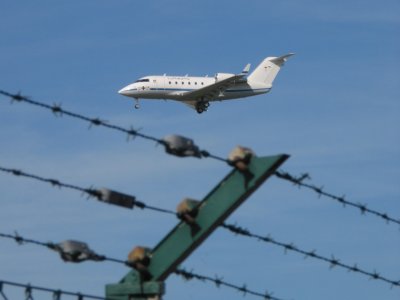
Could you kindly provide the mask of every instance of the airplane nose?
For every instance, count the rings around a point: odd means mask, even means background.
[[[127,87],[125,87],[121,89],[117,92],[122,95],[127,96],[129,95]]]

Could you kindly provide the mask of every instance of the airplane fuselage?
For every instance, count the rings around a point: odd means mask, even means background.
[[[119,92],[129,97],[147,99],[157,99],[186,100],[191,100],[184,97],[185,93],[209,86],[210,86],[218,81],[218,77],[201,77],[179,76],[146,76],[127,86]],[[217,101],[241,98],[263,94],[269,92],[271,88],[266,86],[265,84],[250,84],[245,82],[243,83],[235,83],[225,90],[220,92],[212,98],[206,100],[209,101]]]

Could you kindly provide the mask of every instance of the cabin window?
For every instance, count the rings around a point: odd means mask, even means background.
[[[182,86],[184,84],[183,80],[182,82]]]
[[[175,82],[175,84],[178,84],[178,82]]]
[[[191,82],[188,82],[189,85],[191,85]]]
[[[169,84],[171,84],[171,81],[169,81]]]
[[[201,81],[201,85],[204,85],[203,81],[202,83]]]
[[[195,85],[197,85],[197,82],[195,82]]]

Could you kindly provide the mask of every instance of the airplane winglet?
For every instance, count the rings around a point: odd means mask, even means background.
[[[248,74],[251,66],[250,62],[249,64],[247,64],[241,73],[241,74],[246,75]]]

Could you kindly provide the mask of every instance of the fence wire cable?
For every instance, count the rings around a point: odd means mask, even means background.
[[[345,207],[348,206],[353,207],[359,209],[362,215],[364,215],[367,213],[381,218],[389,223],[391,222],[400,225],[400,220],[391,217],[386,213],[382,213],[378,211],[369,208],[364,204],[356,203],[346,200],[344,196],[338,196],[324,191],[323,187],[319,187],[311,184],[304,183],[305,180],[310,179],[310,176],[306,173],[301,175],[297,177],[283,171],[276,171],[275,174],[278,178],[291,182],[295,185],[299,187],[303,187],[311,190],[318,194],[318,196],[324,196],[334,200],[340,203]]]
[[[308,251],[303,250],[299,248],[292,243],[285,243],[277,241],[270,236],[262,236],[251,232],[247,229],[236,225],[223,223],[221,227],[235,234],[244,236],[275,245],[280,247],[284,249],[285,253],[288,251],[292,251],[303,255],[307,258],[311,258],[329,263],[330,264],[330,268],[339,267],[346,269],[347,271],[362,274],[369,277],[370,279],[379,280],[388,283],[392,286],[400,287],[400,280],[398,281],[391,280],[380,275],[377,271],[371,272],[366,271],[360,268],[355,263],[353,266],[343,263],[337,258],[333,254],[330,258],[322,256],[316,253],[316,250]]]
[[[345,206],[348,205],[360,209],[362,214],[369,213],[380,217],[389,222],[395,223],[400,225],[400,221],[388,216],[388,213],[381,213],[375,210],[370,209],[365,205],[355,203],[345,200],[345,196],[339,197],[323,191],[322,189],[312,185],[302,182],[310,176],[308,174],[304,174],[299,177],[295,177],[287,172],[277,171],[274,173],[278,178],[289,181],[300,187],[305,187],[314,191],[319,194],[335,200],[341,203]],[[84,193],[101,201],[101,194],[98,190],[91,188],[85,188],[70,184],[64,183],[56,179],[46,178],[37,175],[26,173],[17,169],[7,168],[0,166],[0,171],[14,175],[33,179],[50,184],[55,187],[62,187],[79,191]],[[136,200],[135,199],[134,206],[143,209],[148,209],[171,214],[176,214],[172,211],[148,205],[143,202]]]
[[[341,263],[340,260],[333,256],[330,258],[324,257],[315,253],[315,251],[305,251],[298,248],[292,244],[289,244],[276,241],[270,237],[266,236],[262,236],[252,233],[246,229],[239,226],[224,223],[220,226],[236,234],[253,238],[282,247],[287,251],[293,251],[318,260],[328,262],[332,268],[338,266],[353,272],[365,275],[373,279],[383,281],[392,285],[393,286],[400,286],[400,281],[396,281],[388,279],[380,275],[377,271],[371,272],[365,271],[359,268],[356,264],[353,266]],[[97,190],[89,188],[83,188],[75,185],[67,184],[55,179],[50,179],[39,176],[26,173],[19,170],[6,168],[0,166],[0,171],[2,171],[16,176],[20,176],[29,178],[48,183],[53,186],[64,187],[86,193],[88,196],[100,199],[100,195]],[[148,205],[143,202],[135,200],[134,205],[142,209],[148,209],[168,214],[176,215],[176,213],[170,210]],[[28,242],[17,235],[13,236],[17,243]],[[54,244],[48,244],[44,244],[49,248],[54,247]],[[278,172],[277,176],[283,176]],[[296,179],[301,183],[302,180]],[[104,260],[110,260],[105,257]],[[292,175],[284,175],[288,177]],[[0,236],[5,237],[4,235],[0,235]],[[34,243],[34,241],[28,241]]]
[[[276,241],[272,238],[268,236],[263,236],[252,233],[246,229],[236,225],[223,223],[221,226],[235,234],[253,238],[278,246],[283,247],[287,251],[293,251],[315,259],[329,263],[332,268],[338,266],[353,272],[365,275],[373,279],[383,281],[392,285],[393,286],[400,286],[400,281],[396,281],[385,278],[375,271],[372,273],[359,268],[356,264],[353,266],[341,263],[340,260],[333,256],[330,258],[324,257],[315,253],[315,251],[305,251],[298,248],[294,245]],[[18,170],[4,168],[0,166],[0,171],[6,172],[18,176],[23,176],[45,182],[49,183],[54,186],[68,187],[82,192],[86,192],[89,196],[93,196],[97,197],[97,191],[63,183],[55,179],[48,179],[35,175],[28,174]],[[148,205],[143,202],[136,201],[135,205],[142,209],[147,209],[172,215],[178,215],[171,210]],[[13,238],[18,242],[20,237],[16,236]],[[54,184],[55,181],[58,184]]]
[[[129,138],[139,137],[145,139],[153,141],[164,146],[168,147],[167,143],[164,140],[141,133],[133,128],[127,129],[120,126],[114,125],[102,120],[99,118],[90,118],[74,112],[67,111],[61,108],[61,105],[57,104],[51,105],[32,100],[28,97],[24,96],[19,93],[13,94],[3,90],[0,90],[0,94],[1,94],[11,99],[12,101],[23,102],[42,108],[49,110],[57,116],[67,115],[73,118],[88,122],[92,126],[101,126],[127,134]],[[344,196],[338,196],[325,192],[322,187],[304,183],[304,180],[310,179],[309,175],[306,173],[298,177],[296,177],[284,171],[278,171],[274,174],[279,178],[289,181],[300,187],[304,187],[312,190],[320,196],[324,196],[337,201],[344,206],[348,205],[348,206],[356,208],[364,215],[367,213],[382,218],[387,222],[391,222],[400,225],[400,220],[390,217],[387,213],[383,213],[369,208],[364,204],[356,203],[346,200]],[[229,160],[212,154],[205,150],[200,151],[202,157],[207,157],[230,164]]]
[[[191,271],[188,271],[182,268],[178,268],[173,272],[177,275],[180,276],[186,280],[199,280],[199,281],[215,283],[218,288],[222,286],[236,290],[243,293],[243,296],[247,294],[260,297],[267,300],[283,300],[272,296],[273,294],[268,291],[264,293],[257,292],[247,288],[247,284],[240,286],[224,281],[222,277],[217,276],[213,278],[209,276],[198,274]],[[13,239],[19,245],[32,244],[44,247],[55,250],[61,254],[68,254],[67,252],[63,252],[63,250],[56,244],[52,242],[43,242],[31,239],[25,238],[16,233],[14,235],[2,233],[0,233],[0,237],[9,239]],[[89,258],[88,260],[92,260],[97,262],[108,261],[115,263],[119,263],[132,268],[133,264],[127,260],[123,260],[109,257],[101,254],[93,253],[93,259]],[[26,290],[26,295],[32,296],[32,286],[27,286],[31,288]],[[2,286],[3,281],[0,280],[0,295],[3,295]],[[94,298],[97,299],[104,299],[102,298]],[[65,294],[67,292],[61,292]],[[25,299],[31,299],[30,297]]]
[[[0,94],[5,96],[9,98],[14,102],[24,102],[50,111],[56,116],[61,116],[66,115],[73,118],[84,121],[89,123],[89,129],[93,126],[101,126],[107,128],[127,134],[128,140],[132,138],[138,137],[155,142],[162,145],[167,148],[169,147],[168,143],[162,139],[157,138],[152,136],[141,133],[140,130],[136,130],[132,127],[129,129],[116,125],[112,124],[97,117],[95,118],[91,118],[80,114],[65,110],[59,104],[55,104],[51,105],[33,100],[26,96],[21,95],[20,93],[14,94],[8,92],[0,89]],[[200,150],[201,157],[210,158],[228,163],[230,162],[227,159],[214,155],[209,152],[205,150]]]
[[[1,94],[11,99],[12,101],[23,102],[49,110],[56,116],[66,115],[73,118],[88,122],[90,127],[93,126],[101,126],[121,132],[128,135],[128,139],[138,137],[149,140],[168,147],[167,143],[163,140],[152,136],[141,133],[132,127],[128,129],[115,125],[109,123],[99,118],[90,118],[77,113],[72,112],[62,109],[60,104],[51,105],[29,99],[29,97],[21,95],[20,93],[14,94],[1,90],[0,93]],[[312,190],[320,196],[324,196],[337,201],[345,206],[347,205],[359,209],[362,215],[369,214],[374,215],[383,219],[387,222],[391,222],[400,225],[400,220],[392,218],[386,213],[382,213],[376,210],[370,209],[364,204],[356,203],[346,200],[344,196],[338,196],[325,192],[322,187],[304,183],[304,180],[310,178],[308,174],[306,173],[298,177],[296,177],[286,172],[278,171],[274,174],[279,178],[289,181],[300,187],[304,187]],[[200,151],[202,157],[208,157],[230,164],[229,160],[212,154],[205,150]]]
[[[355,264],[353,266],[343,263],[333,255],[330,258],[317,254],[315,250],[309,251],[303,250],[299,248],[292,243],[285,243],[276,240],[269,235],[267,236],[262,236],[251,232],[247,229],[236,225],[224,223],[220,225],[220,226],[234,234],[256,239],[280,247],[284,249],[285,253],[288,251],[292,251],[304,255],[306,259],[309,257],[318,260],[329,263],[330,268],[340,267],[352,272],[364,275],[372,279],[382,281],[390,284],[393,286],[400,287],[400,281],[394,281],[380,275],[377,271],[369,272],[362,269]],[[27,243],[43,246],[56,251],[62,255],[68,255],[58,245],[50,242],[46,243],[21,237],[17,232],[13,235],[2,233],[0,233],[0,237],[5,238],[12,239],[20,245]],[[124,264],[129,267],[132,267],[132,264],[126,261],[108,257],[104,255],[94,254],[88,259],[95,261],[109,261]],[[184,272],[180,275],[186,274]]]
[[[6,295],[4,288],[6,285],[25,289],[24,291],[25,300],[34,300],[33,291],[35,290],[37,291],[51,293],[53,296],[53,300],[57,300],[61,299],[62,295],[71,296],[77,297],[78,300],[82,299],[92,299],[109,300],[113,299],[107,298],[80,293],[71,292],[58,289],[47,288],[45,287],[34,286],[30,284],[23,284],[4,280],[0,279],[0,294],[3,300],[7,300],[9,299]]]
[[[260,297],[266,300],[283,300],[280,298],[274,297],[273,294],[267,291],[263,293],[256,292],[248,289],[246,283],[241,286],[229,283],[224,281],[222,277],[215,276],[215,278],[207,276],[197,274],[190,271],[186,271],[185,269],[176,269],[175,274],[182,277],[186,280],[191,280],[196,279],[200,281],[214,283],[218,288],[224,286],[229,288],[234,289],[239,292],[243,293],[244,296],[248,294],[251,295]]]
[[[102,202],[102,195],[100,191],[96,189],[90,188],[85,188],[78,186],[66,183],[61,182],[60,180],[49,178],[45,178],[41,176],[36,175],[27,173],[20,170],[15,169],[7,168],[0,166],[0,171],[19,177],[23,177],[33,179],[37,181],[44,182],[49,184],[54,187],[61,187],[70,189],[75,190],[81,192],[85,194],[89,197],[93,197]],[[174,214],[175,216],[175,212],[145,204],[146,203],[136,200],[133,203],[134,207],[137,207],[141,209],[147,209],[165,213]]]
[[[13,236],[12,234],[0,233],[0,237],[2,238],[13,239],[18,245],[31,244],[32,244],[48,248],[57,252],[62,256],[60,257],[65,257],[69,255],[69,253],[65,251],[57,244],[50,242],[42,242],[35,240],[25,238],[16,233]],[[87,260],[98,261],[108,261],[120,263],[130,266],[128,262],[107,257],[107,256],[94,253],[90,253],[90,254],[87,258]]]

